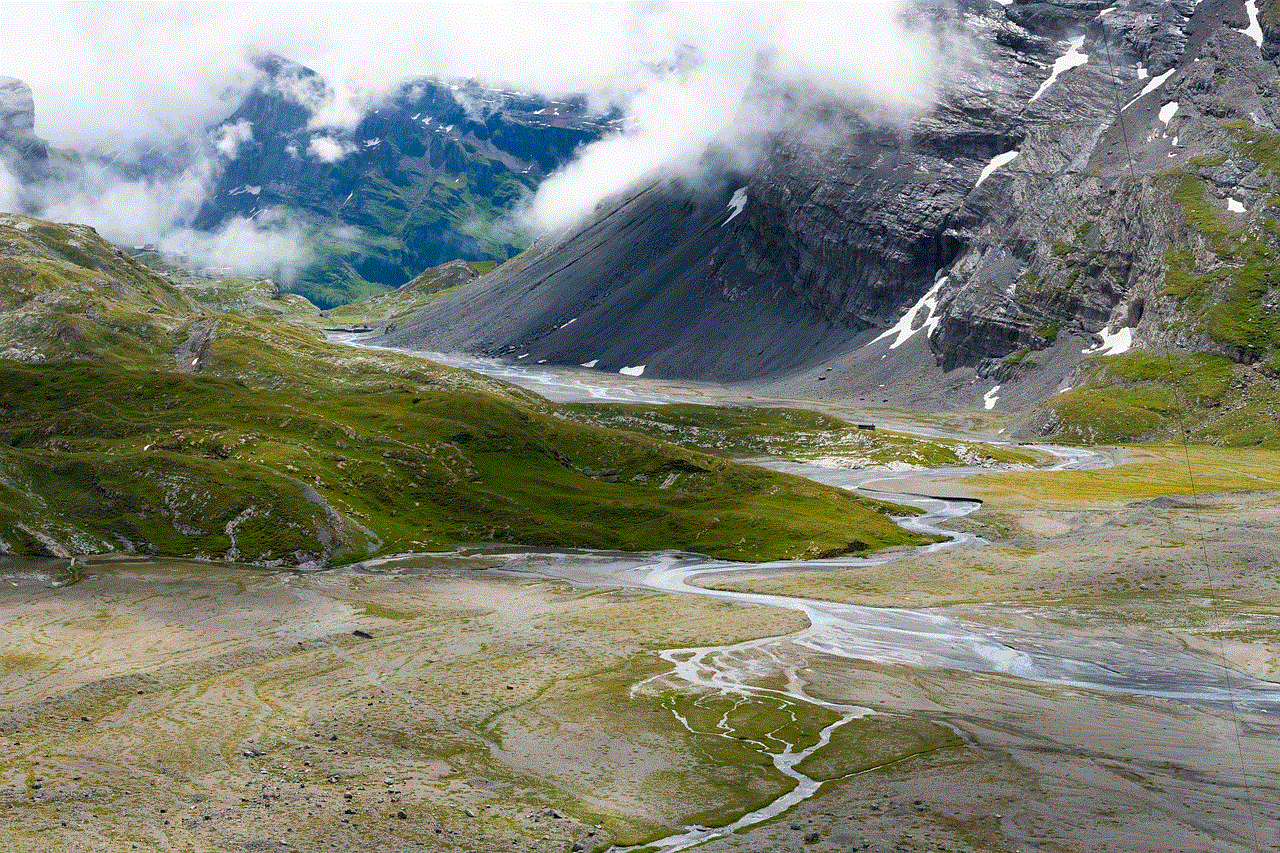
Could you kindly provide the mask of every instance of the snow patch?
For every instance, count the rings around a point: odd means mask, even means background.
[[[556,330],[562,329],[575,322],[579,318],[575,317],[558,326]]]
[[[593,368],[598,364],[598,359],[592,359],[591,361],[585,362],[579,365],[585,368]]]
[[[1262,30],[1260,24],[1256,0],[1246,0],[1246,9],[1250,19],[1250,26],[1245,30],[1245,34],[1252,38],[1259,47],[1261,47],[1264,39]]]
[[[245,185],[229,191],[228,195],[232,196],[245,193],[257,196],[261,193],[261,186]]]
[[[984,409],[989,410],[993,409],[999,400],[998,393],[1001,387],[1001,386],[997,384],[984,395]]]
[[[525,353],[517,356],[517,359],[524,359],[528,357],[530,353]]]
[[[1102,338],[1101,343],[1083,350],[1082,355],[1117,355],[1126,352],[1131,348],[1132,342],[1133,327],[1125,327],[1112,334],[1105,326],[1098,334]]]
[[[927,336],[931,334],[942,318],[936,312],[939,292],[949,278],[944,275],[912,306],[904,314],[893,327],[886,330],[869,343],[874,343],[891,335],[897,335],[889,348],[895,349],[919,331],[925,331]],[[912,321],[923,307],[928,309],[928,316],[920,328],[912,329]]]
[[[1179,108],[1179,101],[1172,101],[1162,106],[1158,114],[1161,121],[1166,127],[1171,119]]]
[[[1124,105],[1121,111],[1126,109],[1138,100],[1155,90],[1167,80],[1173,73],[1175,69],[1171,69],[1156,77],[1151,79],[1141,92]]]
[[[991,159],[982,171],[975,185],[975,189],[993,173],[1014,160],[1018,156],[1019,152],[1015,150],[997,155]]]
[[[747,187],[742,187],[735,191],[727,206],[733,211],[722,224],[722,227],[727,224],[740,214],[741,214],[747,202]]]
[[[1040,98],[1057,79],[1060,75],[1066,71],[1087,63],[1090,56],[1081,51],[1084,41],[1084,36],[1079,36],[1067,42],[1070,49],[1055,61],[1050,77],[1042,83],[1039,89],[1032,97],[1029,102],[1033,102]]]
[[[1227,198],[1227,210],[1234,213],[1246,213],[1246,208],[1241,202],[1234,198]]]
[[[622,367],[618,372],[623,375],[634,377],[638,377],[644,374],[646,365],[638,365],[638,366]]]

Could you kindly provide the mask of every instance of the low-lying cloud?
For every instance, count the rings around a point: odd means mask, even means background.
[[[587,213],[603,198],[656,175],[692,175],[711,149],[725,165],[749,170],[774,134],[794,126],[811,100],[828,97],[855,103],[888,122],[908,119],[933,101],[940,71],[938,40],[903,15],[908,0],[864,0],[848,3],[577,3],[439,4],[414,7],[411,27],[403,21],[410,7],[397,4],[320,2],[301,4],[204,2],[173,4],[92,3],[30,4],[0,0],[6,33],[3,71],[27,81],[35,92],[37,133],[56,147],[110,153],[181,141],[199,154],[184,173],[161,181],[129,181],[91,170],[75,191],[42,200],[52,218],[88,222],[108,234],[151,241],[185,233],[223,163],[254,137],[248,122],[222,124],[246,91],[262,83],[250,58],[272,52],[314,69],[320,76],[284,75],[272,83],[310,111],[312,137],[298,155],[333,163],[354,149],[344,132],[407,80],[424,76],[465,77],[550,95],[586,93],[600,109],[616,105],[625,115],[624,130],[583,149],[573,163],[544,182],[523,212],[522,222],[536,231],[566,226]],[[212,256],[257,258],[269,251],[286,251],[297,236],[260,215],[204,246],[190,234],[182,240]],[[14,204],[15,188],[0,178],[0,204]]]
[[[811,120],[810,108],[823,99],[835,99],[856,107],[873,120],[894,123],[910,120],[933,103],[939,83],[941,43],[938,34],[909,23],[902,0],[871,0],[851,4],[676,7],[666,21],[673,51],[686,43],[693,46],[675,66],[639,76],[624,108],[628,119],[624,131],[587,146],[573,163],[543,182],[522,215],[536,231],[567,227],[587,215],[599,201],[647,179],[664,176],[696,177],[713,151],[717,165],[747,171],[755,165],[777,132],[816,136],[829,130],[802,124]]]

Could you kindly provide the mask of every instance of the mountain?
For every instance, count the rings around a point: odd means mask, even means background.
[[[646,376],[763,382],[778,390],[913,407],[1027,411],[1015,430],[1105,441],[1181,431],[1177,420],[1207,436],[1225,432],[1237,441],[1275,440],[1276,431],[1247,426],[1276,409],[1280,346],[1273,261],[1280,244],[1278,225],[1280,4],[1270,0],[1057,0],[1049,2],[962,0],[954,4],[920,4],[916,13],[943,32],[961,31],[969,45],[933,108],[906,128],[882,126],[844,103],[814,103],[794,124],[829,132],[781,131],[757,169],[695,184],[660,179],[606,202],[580,228],[547,237],[487,277],[445,296],[386,330],[383,343],[437,350],[459,349],[614,370],[644,366]]]
[[[893,524],[880,502],[593,422],[581,412],[483,377],[404,355],[329,345],[314,325],[290,321],[303,310],[260,281],[176,286],[99,237],[92,229],[0,213],[0,554],[78,555],[111,552],[230,560],[267,565],[325,565],[468,542],[643,550],[678,548],[749,560],[811,556],[927,541]],[[222,313],[237,305],[249,314]]]
[[[233,114],[210,131],[231,154],[193,225],[213,231],[235,217],[279,218],[304,227],[314,257],[290,282],[291,288],[326,307],[400,286],[424,270],[452,260],[503,261],[524,249],[529,239],[511,222],[510,214],[547,174],[568,161],[580,145],[594,140],[612,126],[613,116],[592,114],[582,99],[553,99],[485,87],[473,81],[417,80],[406,84],[347,129],[314,126],[316,110],[334,96],[325,81],[312,70],[274,55],[255,60],[260,77]]]
[[[25,183],[42,179],[47,174],[49,155],[48,144],[34,134],[35,108],[33,95],[29,86],[22,81],[12,77],[0,76],[0,166]]]

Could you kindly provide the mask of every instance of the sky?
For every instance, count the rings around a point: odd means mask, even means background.
[[[838,3],[458,3],[334,2],[34,3],[0,0],[0,73],[18,77],[33,87],[37,133],[56,147],[106,151],[200,133],[229,114],[250,76],[250,56],[271,51],[311,67],[325,77],[335,96],[316,106],[312,126],[342,129],[406,79],[425,76],[473,78],[546,94],[584,93],[624,109],[625,131],[585,149],[578,160],[546,182],[524,212],[525,224],[537,231],[569,226],[605,196],[653,175],[687,173],[713,145],[749,168],[772,132],[792,119],[783,103],[760,92],[761,77],[870,104],[890,118],[909,116],[931,103],[944,62],[935,37],[903,23],[904,0],[861,0]],[[137,210],[141,228],[178,227],[187,209],[180,203],[144,199],[147,189],[103,186],[91,191]],[[86,197],[62,212],[109,216],[109,207]],[[218,167],[216,152],[188,178],[207,182]],[[189,184],[153,190],[181,201],[197,190]]]

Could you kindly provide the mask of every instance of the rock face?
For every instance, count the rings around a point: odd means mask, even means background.
[[[1247,238],[1260,256],[1276,246],[1271,224],[1280,106],[1275,63],[1280,3],[1236,0],[1070,0],[1004,3],[965,0],[920,6],[939,28],[960,29],[973,47],[930,112],[903,130],[875,126],[847,107],[824,105],[824,139],[783,133],[750,176],[725,176],[707,192],[661,183],[612,200],[575,233],[549,237],[492,275],[440,301],[385,336],[392,345],[450,348],[613,369],[646,364],[646,375],[722,379],[765,378],[790,388],[922,406],[1021,408],[1069,384],[1084,353],[1176,345],[1253,361],[1265,360],[1280,347],[1280,335],[1253,328],[1277,295],[1267,280],[1240,282],[1249,261],[1237,243]],[[1214,313],[1227,302],[1247,315],[1240,330]]]
[[[13,77],[0,76],[0,163],[22,181],[33,181],[43,176],[48,160],[48,145],[34,134],[35,111],[33,95],[29,85]]]

